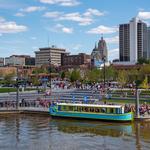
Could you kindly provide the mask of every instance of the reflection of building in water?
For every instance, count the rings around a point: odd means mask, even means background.
[[[57,127],[58,125],[58,130],[67,133],[88,133],[96,135],[107,136],[115,137],[119,137],[125,134],[131,134],[132,132],[132,125],[130,124],[125,124],[123,125],[112,123],[111,124],[102,122],[97,123],[91,122],[82,122],[82,123],[76,120],[68,121],[64,119],[65,120],[60,120],[56,121]]]
[[[91,58],[92,64],[93,65],[96,67],[100,67],[103,63],[105,58],[105,62],[108,62],[108,53],[106,41],[102,38],[104,37],[102,36],[98,43],[98,48],[96,44],[95,43],[95,48],[93,50],[91,54]]]

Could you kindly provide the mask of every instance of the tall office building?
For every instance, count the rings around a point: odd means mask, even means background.
[[[91,56],[91,61],[92,65],[96,67],[100,67],[102,63],[103,64],[104,63],[104,59],[105,57],[105,62],[108,62],[108,57],[107,46],[106,42],[103,38],[102,36],[98,43],[98,48],[96,44],[95,43],[95,47],[92,51]]]
[[[66,50],[65,49],[57,48],[54,46],[50,47],[44,48],[39,48],[39,51],[35,51],[35,56],[36,54],[35,59],[35,64],[36,66],[47,65],[51,62],[51,64],[52,64],[56,66],[60,66],[61,64],[61,55],[63,52],[64,54]]]
[[[120,61],[130,61],[130,37],[129,39],[130,35],[129,35],[130,33],[129,28],[129,24],[121,24],[119,28],[119,51],[120,49],[119,55]]]
[[[148,46],[147,42],[148,40],[147,31],[147,27],[146,23],[143,22],[137,18],[133,18],[128,24],[121,24],[119,27],[119,56],[120,62],[129,62],[134,64],[137,63],[138,59],[143,58],[148,59]]]
[[[150,27],[146,28],[148,29],[148,43],[147,41],[148,47],[148,59],[150,59]]]
[[[98,50],[100,53],[100,59],[103,60],[105,56],[105,60],[107,63],[108,59],[108,55],[106,42],[103,38],[103,36],[102,36],[98,43]]]

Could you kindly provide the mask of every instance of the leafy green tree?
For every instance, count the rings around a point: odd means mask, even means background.
[[[7,73],[4,77],[4,80],[5,84],[9,84],[13,83],[12,79],[15,75],[15,73],[13,72],[8,74]]]
[[[150,64],[150,60],[148,60],[144,58],[140,58],[139,60],[138,58],[138,63],[136,64]]]
[[[70,76],[70,81],[73,82],[81,79],[80,73],[81,72],[77,70],[73,70]]]
[[[105,76],[106,76],[106,80],[115,80],[117,77],[117,73],[113,66],[108,66],[110,67],[106,67]]]
[[[133,70],[128,71],[127,76],[128,74],[128,81],[129,83],[133,83],[137,80],[140,80],[140,74],[138,70],[137,69],[133,69]]]
[[[102,80],[103,79],[102,72],[99,70],[95,68],[93,69],[88,71],[86,75],[86,80],[90,82],[97,82],[101,79]]]
[[[48,72],[46,68],[41,68],[43,67],[39,68],[35,68],[32,72],[32,74],[34,74],[47,73]]]
[[[0,70],[0,77],[3,77],[4,75],[2,70]]]
[[[61,78],[64,79],[65,78],[65,74],[64,70],[61,74]]]
[[[38,86],[40,83],[41,82],[37,79],[39,78],[33,77],[31,80],[31,81],[34,86]]]
[[[140,87],[145,88],[143,89],[148,89],[149,88],[148,81],[148,77],[146,76],[142,83]]]
[[[128,75],[126,71],[124,69],[123,71],[119,71],[118,74],[118,78],[117,79],[122,88],[123,88],[128,81]]]

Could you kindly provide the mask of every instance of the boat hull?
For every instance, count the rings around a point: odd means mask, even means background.
[[[77,112],[67,112],[63,111],[53,112],[51,110],[50,114],[51,116],[60,117],[76,118],[80,118],[91,119],[99,120],[114,121],[124,121],[122,122],[128,121],[132,121],[133,119],[133,115],[132,113],[118,114],[114,114],[98,113],[100,114],[94,113],[85,113],[81,112],[83,113]]]

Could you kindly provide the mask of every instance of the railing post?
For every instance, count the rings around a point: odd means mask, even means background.
[[[136,106],[136,118],[140,118],[139,105],[139,91],[137,87],[136,88],[136,104],[135,102]]]
[[[16,94],[16,110],[18,110],[19,106],[19,86],[18,82],[19,74],[18,65],[17,67],[17,74],[16,85],[17,89]]]

